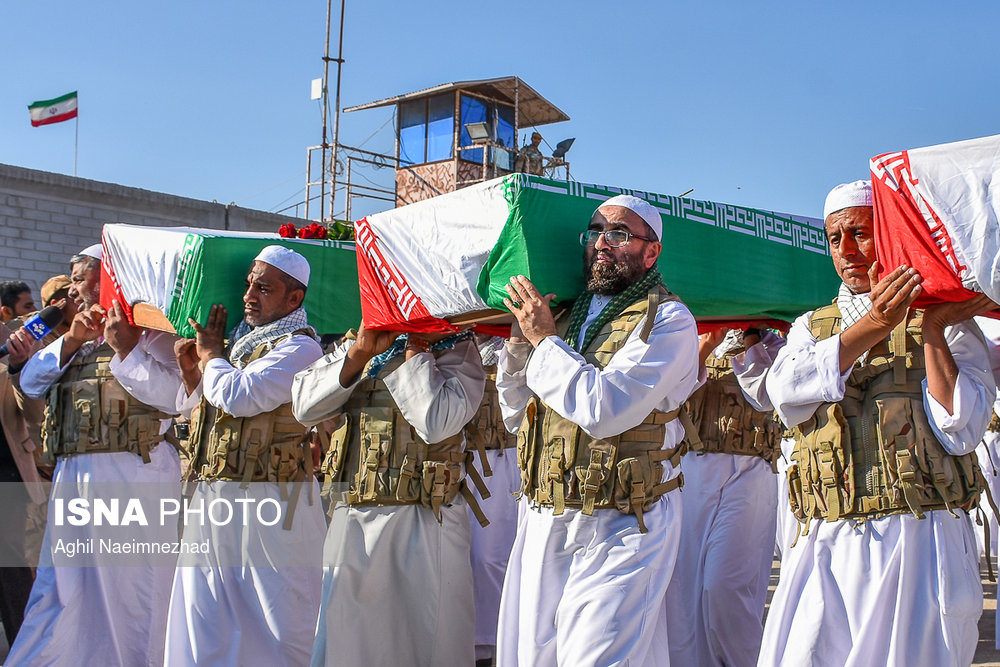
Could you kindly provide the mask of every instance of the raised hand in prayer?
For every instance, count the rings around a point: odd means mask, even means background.
[[[201,370],[213,358],[224,358],[225,327],[227,316],[227,309],[221,304],[216,304],[211,307],[205,328],[189,317],[189,323],[196,332],[197,353],[200,361]]]
[[[504,299],[504,304],[514,315],[523,337],[535,347],[545,338],[556,334],[556,328],[550,304],[555,295],[550,293],[542,296],[534,285],[524,275],[512,276],[509,283],[505,286],[509,297]]]
[[[144,330],[129,323],[123,309],[118,301],[113,301],[112,308],[105,321],[104,335],[109,344],[116,353],[120,359],[125,359],[131,352],[137,344]]]
[[[189,338],[181,338],[174,342],[174,352],[186,391],[190,395],[196,390],[202,379],[202,374],[199,363],[196,340]]]

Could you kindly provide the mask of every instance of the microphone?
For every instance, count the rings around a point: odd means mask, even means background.
[[[36,313],[24,322],[24,327],[34,339],[40,340],[63,322],[63,312],[57,306],[51,305]],[[9,351],[6,342],[0,348],[0,358],[8,355]]]

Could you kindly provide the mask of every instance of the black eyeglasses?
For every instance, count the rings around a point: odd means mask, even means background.
[[[626,245],[634,238],[639,240],[655,242],[659,240],[637,235],[627,231],[614,229],[612,230],[587,230],[580,235],[580,242],[582,246],[591,246],[596,245],[598,238],[603,235],[606,244],[611,247],[621,247]]]

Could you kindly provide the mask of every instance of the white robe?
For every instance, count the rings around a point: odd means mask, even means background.
[[[173,567],[100,567],[44,566],[45,558],[53,543],[51,515],[43,540],[43,564],[38,569],[21,629],[6,660],[6,665],[79,665],[83,659],[106,665],[163,665],[163,644]],[[140,456],[127,452],[83,454],[58,458],[53,480],[64,496],[71,495],[69,489],[77,487],[83,497],[86,485],[112,483],[120,490],[126,484],[158,483],[165,489],[174,484],[179,492],[180,463],[176,450],[169,443],[161,442],[150,451],[151,462],[144,464]],[[30,396],[41,399],[67,368],[59,365],[63,339],[59,338],[34,356],[21,371],[21,388]],[[168,373],[171,366],[176,370],[171,336],[157,332],[145,332],[133,352],[148,356],[150,373]],[[121,360],[116,357],[111,362],[112,372],[120,379]],[[170,419],[161,422],[161,434],[170,427]]]
[[[308,480],[299,495],[290,531],[280,525],[265,526],[252,519],[246,527],[236,520],[223,527],[191,520],[184,529],[184,543],[211,542],[210,553],[200,558],[183,557],[174,575],[167,627],[165,656],[167,665],[232,664],[300,665],[307,663],[318,609],[322,536],[326,526],[315,480]],[[290,401],[293,375],[322,356],[320,345],[308,336],[296,335],[279,342],[270,352],[239,370],[223,359],[213,359],[206,365],[201,388],[188,397],[178,373],[144,385],[150,388],[149,403],[156,401],[189,412],[204,392],[209,403],[239,418],[272,410]],[[256,483],[242,491],[238,482],[198,482],[191,502],[196,508],[201,500],[250,498],[258,502],[265,498],[274,498],[288,510],[275,483]],[[242,545],[242,556],[234,556],[224,545]],[[249,567],[239,567],[233,560],[249,563]]]
[[[676,665],[733,666],[756,664],[763,629],[762,620],[774,551],[777,493],[771,464],[762,458],[730,454],[689,452],[683,459],[682,466],[685,477],[682,531],[677,565],[666,596],[671,662]],[[743,390],[751,407],[762,412],[771,412],[770,404],[763,390],[763,378],[773,353],[783,345],[783,339],[767,332],[762,341],[734,358],[732,364],[740,383],[750,388]]]
[[[770,332],[765,332],[759,342],[733,359],[733,366],[745,397],[756,410],[771,412],[774,408],[765,390],[765,379],[778,352],[787,342],[786,338]],[[780,559],[784,551],[794,542],[799,530],[799,524],[792,513],[789,505],[787,473],[794,445],[794,439],[783,438],[780,444],[781,454],[776,463],[776,525],[774,545],[774,555]]]
[[[954,518],[946,511],[932,511],[922,521],[909,514],[893,515],[861,523],[847,520],[830,523],[815,520],[782,561],[780,581],[771,603],[758,665],[850,665],[964,666],[971,663],[978,637],[977,623],[982,610],[982,591],[971,519],[962,511]],[[809,333],[807,313],[794,322],[786,346],[778,355],[765,381],[768,394],[785,424],[797,424],[810,417],[821,403],[842,401],[848,374],[839,371],[839,335],[819,342]],[[924,407],[936,436],[950,453],[957,455],[971,452],[984,434],[996,389],[985,344],[976,327],[962,324],[945,329],[945,337],[959,369],[952,416],[929,394],[924,380]]]
[[[460,495],[451,506],[441,507],[441,523],[430,508],[419,505],[375,507],[352,507],[342,504],[336,505],[324,545],[322,596],[312,655],[312,665],[472,665],[474,661],[474,615],[469,523],[466,504]],[[477,348],[469,339],[438,355],[419,353],[382,378],[403,416],[425,442],[438,442],[460,432],[482,401],[485,373]],[[355,343],[348,341],[295,377],[293,406],[297,420],[312,425],[339,414],[358,382],[344,388],[339,380],[347,350]]]
[[[473,573],[476,627],[475,631],[476,659],[491,658],[495,652],[501,591],[512,546],[516,535],[518,516],[518,505],[515,495],[520,487],[520,474],[517,464],[516,448],[506,448],[501,456],[500,450],[486,450],[486,456],[493,473],[491,477],[484,478],[491,495],[483,500],[474,485],[470,485],[473,493],[490,523],[483,528],[470,510],[469,515],[471,531],[471,557]]]
[[[519,524],[502,593],[497,644],[499,667],[549,665],[665,664],[669,661],[664,597],[676,560],[680,529],[682,493],[670,492],[643,515],[648,532],[640,533],[636,517],[605,508],[588,516],[573,508],[556,517],[549,507],[529,507]],[[676,301],[660,304],[647,344],[640,339],[641,322],[603,370],[599,370],[555,336],[547,338],[528,356],[528,344],[509,345],[500,353],[498,388],[507,429],[516,430],[532,394],[596,438],[611,437],[636,426],[654,409],[670,411],[681,406],[698,384],[696,323],[687,308]],[[683,429],[676,420],[666,425],[664,448],[672,448],[683,438]],[[679,474],[668,461],[664,463],[664,481]]]

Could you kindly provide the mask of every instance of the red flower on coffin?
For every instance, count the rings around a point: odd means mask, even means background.
[[[287,223],[280,226],[279,231],[279,235],[283,238],[296,238],[297,234],[297,231],[294,225],[290,223]]]
[[[305,239],[327,239],[327,228],[321,224],[315,223],[311,223],[311,224],[298,230],[298,238]]]

